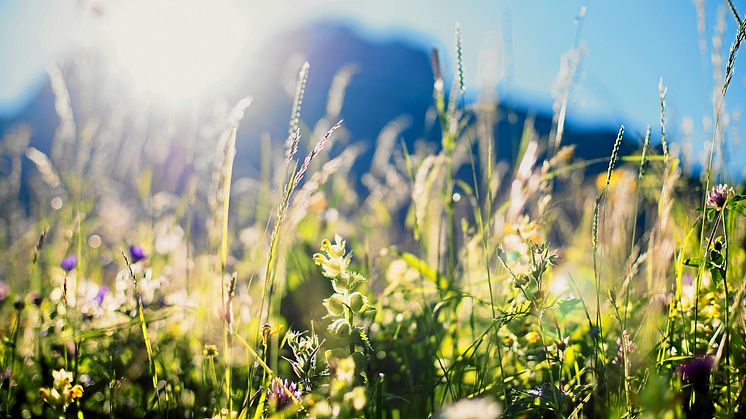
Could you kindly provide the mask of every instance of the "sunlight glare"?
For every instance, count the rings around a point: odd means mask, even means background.
[[[207,2],[196,0],[179,1],[155,0],[121,3],[111,15],[109,35],[115,65],[121,68],[132,83],[136,93],[147,98],[170,102],[194,99],[205,93],[210,88],[225,82],[240,54],[245,51],[248,35],[245,17],[232,0],[218,0]]]

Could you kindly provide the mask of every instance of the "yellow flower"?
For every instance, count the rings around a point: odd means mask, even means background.
[[[353,388],[353,390],[345,394],[343,398],[345,403],[351,406],[357,411],[364,410],[367,400],[364,387],[360,386]]]
[[[324,276],[334,279],[346,272],[350,262],[350,256],[345,257],[345,241],[338,236],[336,236],[334,245],[328,240],[323,240],[320,249],[323,253],[317,253],[313,255],[314,263],[322,267],[322,272]]]
[[[525,336],[525,338],[528,343],[533,344],[539,342],[541,337],[539,333],[535,331],[529,331]]]
[[[51,389],[47,388],[40,388],[39,393],[41,400],[49,404],[55,408],[64,412],[70,404],[71,404],[77,399],[82,397],[84,392],[83,387],[79,384],[72,385],[73,379],[72,373],[68,372],[63,369],[52,371],[53,381],[53,386]]]
[[[57,399],[59,395],[57,394],[56,390],[52,389],[51,392],[49,389],[45,388],[40,388],[39,393],[39,395],[42,401],[52,403],[56,402],[56,398]]]
[[[218,356],[219,353],[216,345],[209,344],[205,344],[203,350],[203,355],[206,357],[214,357]]]
[[[77,384],[67,389],[65,393],[65,396],[71,403],[74,399],[82,397],[83,393],[83,389],[81,385]]]
[[[52,372],[54,382],[53,384],[55,388],[61,389],[68,385],[72,382],[73,378],[72,373],[68,372],[63,369],[59,369],[61,370],[56,370]]]

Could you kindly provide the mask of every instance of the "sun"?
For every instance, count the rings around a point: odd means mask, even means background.
[[[189,0],[176,1],[160,0],[122,2],[111,9],[106,32],[108,39],[107,49],[113,59],[113,63],[130,82],[136,95],[162,102],[181,102],[196,99],[206,94],[209,90],[227,82],[231,74],[237,73],[234,67],[240,55],[246,50],[249,33],[246,17],[233,0],[213,0],[209,1]]]

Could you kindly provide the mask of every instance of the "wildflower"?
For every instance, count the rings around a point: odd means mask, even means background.
[[[722,211],[724,207],[727,200],[729,194],[733,190],[726,184],[720,184],[713,187],[708,193],[706,202],[707,206],[715,209],[718,211]]]
[[[272,383],[268,391],[268,400],[276,402],[276,408],[279,410],[296,403],[300,401],[302,393],[297,383],[284,379],[281,381],[277,379],[272,381]]]
[[[53,384],[52,388],[40,388],[39,393],[40,397],[43,401],[64,412],[70,404],[72,404],[75,400],[83,396],[83,387],[79,384],[72,385],[73,377],[72,373],[68,372],[63,369],[53,371]]]
[[[132,259],[132,263],[136,263],[146,258],[147,257],[142,247],[141,247],[137,245],[130,245],[129,250]]]
[[[525,336],[526,341],[531,344],[535,344],[541,340],[541,336],[538,332],[534,331],[529,331]]]
[[[206,344],[203,349],[203,356],[208,357],[212,358],[217,357],[219,353],[216,345]]]
[[[323,240],[320,250],[325,254],[319,253],[313,254],[313,259],[316,264],[322,267],[324,276],[333,279],[346,272],[350,262],[351,255],[345,256],[345,241],[338,236],[336,236],[334,245],[328,240]]]
[[[706,390],[709,378],[713,365],[713,361],[710,356],[688,359],[680,368],[680,372],[685,383],[693,386],[696,391],[702,390]]]
[[[69,256],[70,257],[65,258],[61,261],[60,266],[67,272],[69,272],[75,268],[77,264],[77,256],[73,255]]]
[[[349,304],[350,309],[355,313],[359,313],[363,311],[367,304],[367,299],[364,295],[359,292],[354,292],[348,296]]]
[[[9,293],[9,287],[4,281],[0,281],[0,303],[4,302],[7,297]]]
[[[696,413],[696,417],[714,417],[715,410],[712,396],[709,391],[709,383],[713,365],[713,361],[711,357],[705,356],[690,359],[684,362],[679,369],[684,387],[682,385],[684,405],[684,411],[687,417],[695,417],[694,413]]]
[[[622,333],[622,337],[616,338],[616,344],[618,349],[617,353],[615,357],[612,361],[612,364],[617,365],[621,365],[624,359],[625,351],[626,351],[628,358],[631,353],[636,351],[637,347],[635,343],[631,340],[628,332],[625,329]]]
[[[43,300],[43,297],[37,292],[32,292],[28,294],[28,298],[32,303],[38,307],[40,306]]]
[[[335,294],[330,297],[324,300],[322,304],[327,310],[330,316],[341,316],[344,312],[344,306],[345,304],[343,296],[339,294]]]
[[[73,374],[62,369],[56,370],[52,372],[54,383],[53,381],[54,387],[64,388],[62,387],[69,386],[73,379]]]
[[[359,386],[354,388],[343,396],[343,400],[348,406],[352,406],[356,411],[360,411],[364,409],[367,401],[367,398],[365,392],[365,387]]]
[[[106,285],[102,285],[99,289],[93,300],[100,307],[101,307],[106,294],[108,293],[109,289],[110,288]]]
[[[463,399],[446,406],[442,410],[437,417],[440,419],[497,419],[501,413],[500,408],[496,402],[489,398],[476,398],[474,399]]]
[[[351,384],[355,378],[356,368],[356,363],[352,356],[348,357],[337,360],[334,369],[334,377],[341,382]]]

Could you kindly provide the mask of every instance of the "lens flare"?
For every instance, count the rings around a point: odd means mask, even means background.
[[[114,64],[132,84],[135,94],[160,101],[175,102],[198,98],[209,90],[226,82],[233,66],[246,46],[248,32],[245,17],[234,1],[229,0],[203,1],[194,0],[180,1],[157,0],[125,2],[113,8],[108,16],[110,20],[107,33]]]

